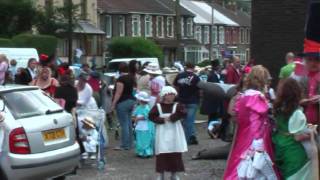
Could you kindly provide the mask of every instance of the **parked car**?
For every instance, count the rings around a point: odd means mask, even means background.
[[[27,180],[35,179],[58,178],[63,179],[64,175],[74,171],[79,163],[79,159],[80,151],[79,146],[75,139],[75,129],[73,119],[71,115],[65,111],[48,96],[42,91],[36,87],[11,85],[0,86],[0,111],[4,117],[4,121],[2,122],[0,131],[4,131],[3,136],[3,141],[2,150],[0,158],[0,180],[8,179],[12,180],[29,179]]]
[[[107,82],[107,83],[111,85],[114,84],[116,78],[117,79],[119,75],[118,73],[120,63],[125,63],[130,64],[128,63],[132,60],[136,60],[142,65],[147,62],[154,63],[158,64],[159,66],[159,62],[158,58],[119,58],[117,59],[113,59],[109,61],[107,67],[107,71],[102,78],[103,78],[103,80]]]
[[[159,64],[158,58],[119,58],[117,59],[113,59],[109,61],[107,67],[108,67],[107,70],[108,72],[104,74],[108,76],[116,76],[116,72],[118,71],[119,65],[121,63],[125,63],[130,64],[128,63],[132,60],[136,60],[142,65],[147,62]]]

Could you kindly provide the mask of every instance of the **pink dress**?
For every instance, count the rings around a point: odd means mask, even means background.
[[[224,180],[238,180],[237,168],[244,155],[251,149],[253,141],[258,139],[262,139],[264,144],[264,149],[273,160],[273,153],[271,136],[271,132],[272,128],[268,116],[268,103],[266,99],[262,93],[258,91],[254,90],[248,90],[243,94],[242,94],[236,102],[235,107],[236,117],[236,121],[238,128],[234,138],[234,145],[230,155],[224,175]]]

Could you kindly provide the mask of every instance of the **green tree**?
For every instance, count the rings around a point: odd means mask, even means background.
[[[36,15],[36,10],[31,0],[0,0],[0,17],[1,21],[0,36],[5,37],[10,37],[17,34],[30,31]]]
[[[160,65],[163,65],[163,53],[160,47],[150,40],[142,38],[122,37],[118,37],[120,38],[114,38],[110,44],[108,48],[112,58],[126,58],[130,57],[134,58],[143,57],[156,57],[159,59]]]
[[[72,30],[75,28],[80,18],[79,9],[80,5],[78,4],[70,4],[66,3],[65,5],[61,7],[57,7],[52,4],[52,6],[48,6],[43,8],[39,7],[37,11],[36,23],[35,24],[40,34],[61,35],[59,34],[64,33],[68,32],[69,22],[70,15],[71,15],[72,21]]]

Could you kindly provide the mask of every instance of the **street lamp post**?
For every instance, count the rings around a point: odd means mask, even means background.
[[[68,36],[68,63],[71,64],[72,64],[73,45],[72,41],[73,39],[73,23],[72,14],[73,8],[73,4],[72,0],[68,0],[67,8],[68,22],[68,34],[67,32]]]
[[[211,26],[209,32],[210,32],[210,36],[208,37],[210,37],[209,52],[209,60],[213,60],[213,35],[214,19],[214,0],[212,0],[211,11],[212,9],[211,16]]]
[[[175,2],[175,6],[176,22],[175,28],[177,43],[178,41],[178,46],[176,52],[176,59],[181,60],[183,56],[182,57],[182,53],[181,48],[183,48],[179,46],[181,46],[181,38],[182,40],[181,33],[181,19],[180,4],[180,0],[174,0]]]

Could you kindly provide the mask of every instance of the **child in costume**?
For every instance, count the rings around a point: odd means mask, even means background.
[[[269,109],[268,102],[263,92],[267,85],[268,79],[270,76],[268,71],[262,66],[254,66],[246,79],[246,90],[241,94],[239,96],[235,103],[235,111],[236,115],[237,131],[234,137],[233,144],[224,174],[224,180],[247,179],[259,179],[259,178],[271,180],[276,180],[277,176],[272,161],[273,155],[273,151],[271,137],[271,132],[272,128],[271,123],[268,117],[268,111]]]
[[[138,105],[136,106],[134,111],[132,115],[133,117],[133,122],[135,122],[136,142],[136,152],[137,156],[142,157],[148,157],[153,156],[154,152],[154,123],[150,121],[148,117],[150,110],[148,103],[150,100],[150,98],[147,92],[141,91],[135,95],[138,101]]]
[[[158,180],[164,180],[165,172],[171,172],[171,180],[179,180],[178,172],[182,172],[185,170],[182,158],[182,154],[188,150],[184,132],[181,121],[186,115],[185,108],[181,105],[174,102],[177,95],[177,91],[173,87],[169,86],[165,86],[160,93],[161,103],[156,104],[152,109],[149,115],[150,120],[156,123],[155,154],[156,152],[156,172],[159,173]]]
[[[93,119],[89,117],[87,117],[83,120],[82,121],[83,125],[82,126],[80,138],[82,141],[85,151],[86,152],[82,154],[82,158],[84,159],[88,159],[89,156],[91,160],[96,159],[97,148],[98,144],[98,132],[97,132],[95,123]]]
[[[276,156],[275,161],[277,166],[280,170],[281,174],[284,179],[299,180],[307,180],[316,179],[318,170],[317,159],[317,155],[314,151],[316,148],[314,137],[316,129],[313,125],[308,127],[306,118],[300,105],[302,91],[300,88],[298,83],[293,79],[287,79],[282,82],[279,90],[277,98],[274,105],[275,116],[276,120],[276,131],[273,135],[272,139],[275,146],[275,150]]]

